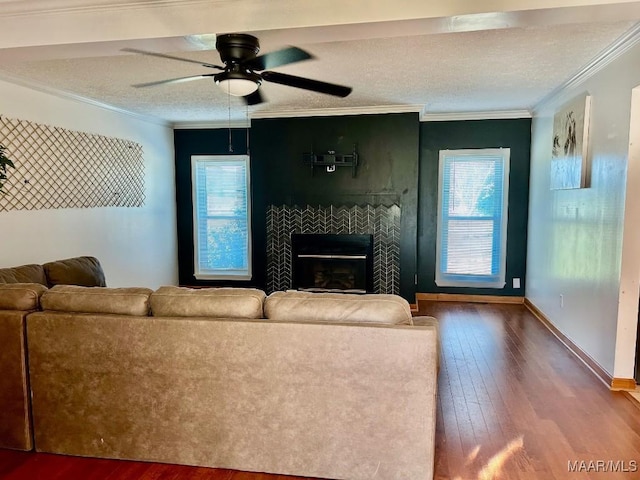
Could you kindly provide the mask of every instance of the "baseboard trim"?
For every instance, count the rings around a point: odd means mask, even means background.
[[[524,297],[514,296],[503,296],[481,295],[454,294],[438,293],[416,293],[416,301],[422,300],[427,301],[446,301],[457,302],[480,303],[518,304],[524,304]]]
[[[571,353],[572,353],[590,369],[596,376],[600,380],[609,388],[613,390],[613,377],[606,372],[598,363],[579,347],[559,330],[546,316],[543,312],[538,309],[528,298],[524,298],[524,306],[544,325],[549,329],[551,333],[563,343]],[[635,390],[635,381],[633,388]],[[622,380],[629,380],[627,379],[619,379]]]
[[[636,383],[635,379],[623,378],[616,378],[614,377],[611,382],[611,390],[616,391],[636,391]]]

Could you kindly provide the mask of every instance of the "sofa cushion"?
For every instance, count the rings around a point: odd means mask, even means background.
[[[45,263],[43,266],[49,286],[62,285],[75,285],[91,287],[97,286],[102,287],[106,286],[105,276],[102,268],[97,258],[88,256],[82,256]]]
[[[166,317],[172,316],[185,317],[243,318],[263,318],[263,305],[266,295],[262,290],[250,288],[211,288],[193,289],[182,287],[164,286],[153,292],[150,299],[152,315]]]
[[[47,281],[43,266],[36,264],[29,264],[16,267],[0,269],[0,284],[9,283],[37,283],[47,286]]]
[[[0,284],[0,310],[38,310],[40,303],[40,297],[47,289],[44,285],[37,283],[8,283],[6,284]]]
[[[394,324],[412,324],[412,319],[409,303],[404,299],[396,295],[384,294],[367,294],[363,295],[353,294],[300,292],[295,291],[275,292],[268,296],[265,302],[265,312],[266,318],[274,320],[305,322],[303,321],[338,323],[371,323]]]
[[[89,287],[66,285],[57,285],[45,292],[41,298],[41,305],[43,310],[50,310],[68,312],[93,313],[107,313],[138,316],[149,314],[149,299],[152,289],[135,287],[127,288]]]

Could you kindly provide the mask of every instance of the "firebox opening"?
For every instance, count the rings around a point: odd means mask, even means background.
[[[360,293],[373,292],[373,235],[332,234],[292,234],[293,288],[302,290],[319,291],[334,291]]]

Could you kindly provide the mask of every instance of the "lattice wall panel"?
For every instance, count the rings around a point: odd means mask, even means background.
[[[373,234],[374,247],[373,272],[375,293],[399,294],[400,211],[400,206],[355,206],[351,207],[339,206],[316,207],[282,206],[270,205],[267,211],[266,227],[267,233],[267,289],[269,293],[292,288],[292,256],[291,233],[346,234]]]
[[[144,203],[144,166],[142,146],[132,141],[81,132],[26,121],[0,117],[0,143],[6,147],[6,154],[14,163],[17,169],[7,169],[8,180],[4,184],[5,195],[0,195],[0,210],[24,210],[103,207],[111,206],[124,207],[141,207]]]

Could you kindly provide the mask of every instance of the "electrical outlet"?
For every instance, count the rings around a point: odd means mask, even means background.
[[[564,307],[564,298],[563,294],[560,294],[560,306],[561,308]]]
[[[513,278],[513,287],[514,289],[518,289],[522,287],[521,286],[520,278]]]

